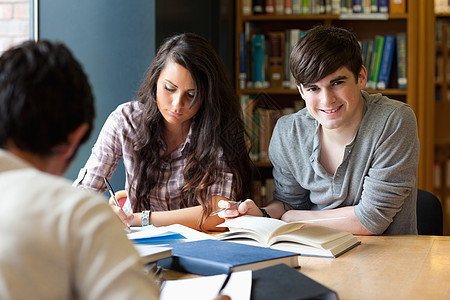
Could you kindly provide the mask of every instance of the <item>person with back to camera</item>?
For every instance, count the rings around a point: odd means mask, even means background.
[[[141,85],[136,100],[119,105],[106,121],[89,158],[73,185],[103,193],[106,189],[104,178],[110,179],[120,159],[124,162],[126,173],[125,187],[128,199],[122,209],[112,204],[113,209],[126,225],[136,226],[152,224],[156,226],[168,225],[177,223],[197,229],[207,230],[218,230],[215,226],[223,220],[217,216],[209,216],[211,212],[217,209],[217,202],[221,199],[234,201],[250,197],[251,171],[249,155],[245,143],[245,132],[240,104],[235,94],[222,62],[210,44],[203,38],[194,34],[186,33],[168,38],[160,48]]]
[[[74,188],[68,180],[61,178],[75,155],[80,144],[86,141],[90,135],[95,114],[92,92],[87,78],[80,65],[65,46],[59,42],[37,41],[27,41],[4,52],[0,59],[0,189],[3,193],[0,202],[0,299],[159,299],[159,287],[146,274],[139,255],[125,234],[123,225],[107,204],[104,197]]]
[[[298,112],[281,118],[277,123],[269,146],[269,156],[272,163],[275,184],[274,201],[260,209],[249,199],[237,207],[220,212],[219,217],[230,218],[245,214],[278,218],[287,222],[317,219],[328,219],[317,224],[363,235],[396,234],[417,234],[416,208],[417,188],[417,172],[419,157],[419,144],[415,114],[410,106],[402,102],[390,99],[380,94],[369,94],[364,91],[367,81],[367,70],[362,64],[361,48],[355,36],[347,30],[330,26],[319,26],[312,29],[297,43],[290,56],[290,68],[306,107]],[[230,207],[230,202],[220,200],[219,207]]]

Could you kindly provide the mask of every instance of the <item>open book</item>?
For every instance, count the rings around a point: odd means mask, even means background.
[[[315,225],[311,225],[305,226],[306,222],[297,222],[287,223],[278,219],[250,216],[242,216],[232,219],[228,219],[223,223],[218,225],[218,227],[229,227],[230,231],[216,235],[217,239],[265,247],[298,253],[305,256],[313,256],[336,257],[354,247],[360,243],[357,238],[350,233],[326,227]]]

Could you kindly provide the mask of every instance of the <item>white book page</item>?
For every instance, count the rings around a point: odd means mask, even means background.
[[[251,230],[257,233],[262,237],[267,240],[267,239],[274,230],[287,223],[280,220],[272,218],[259,217],[253,216],[246,215],[232,219],[229,219],[222,223],[216,226],[219,227],[228,227],[231,231],[239,229],[246,229]]]
[[[160,300],[174,300],[185,299],[208,300],[214,299],[217,295],[226,277],[225,273],[220,275],[208,276],[192,278],[188,279],[170,280],[164,282],[161,291]],[[227,284],[221,294],[229,296],[232,300],[249,300],[251,295],[252,273],[249,269],[248,271],[233,272]]]

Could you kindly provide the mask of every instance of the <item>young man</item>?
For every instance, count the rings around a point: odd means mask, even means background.
[[[367,70],[362,64],[361,49],[355,36],[347,30],[328,26],[320,26],[312,29],[301,39],[291,53],[290,67],[300,93],[306,104],[306,108],[294,114],[282,117],[276,124],[269,149],[275,183],[274,201],[261,210],[250,200],[240,204],[239,208],[227,210],[218,215],[222,217],[233,217],[239,214],[263,215],[281,219],[288,222],[315,219],[329,219],[316,224],[335,228],[357,234],[417,234],[416,214],[417,174],[419,155],[419,145],[415,115],[407,104],[393,100],[379,94],[370,95],[363,91],[367,82]],[[229,203],[221,202],[220,207],[229,207]]]
[[[104,198],[72,187],[71,183],[59,177],[65,172],[79,145],[87,139],[93,126],[94,112],[93,96],[87,78],[79,64],[63,44],[43,41],[35,42],[29,41],[5,52],[0,58],[0,189],[2,193],[0,200],[0,299],[158,299],[159,291],[156,285],[145,273],[139,256],[126,236],[121,222],[114,214]]]

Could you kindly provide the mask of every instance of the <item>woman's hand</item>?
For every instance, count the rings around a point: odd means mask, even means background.
[[[126,228],[129,228],[131,223],[134,218],[134,215],[132,214],[126,214],[123,210],[123,209],[115,205],[115,202],[113,198],[111,197],[109,200],[109,204],[111,207],[113,211],[119,218],[122,222]]]
[[[234,218],[242,215],[246,215],[261,216],[261,212],[258,207],[253,200],[249,199],[246,199],[245,201],[241,203],[237,206],[231,207],[231,205],[235,203],[234,201],[230,201],[220,200],[218,203],[218,207],[221,208],[225,208],[227,209],[220,212],[219,212],[218,216],[225,219],[230,218]]]

